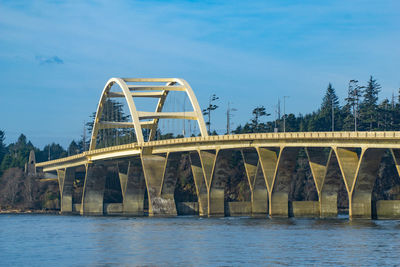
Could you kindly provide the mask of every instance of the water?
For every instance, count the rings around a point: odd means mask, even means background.
[[[240,217],[212,218],[187,217],[165,218],[84,217],[78,216],[43,215],[14,215],[2,214],[0,218],[0,266],[167,266],[232,266],[255,265],[338,265],[355,266],[378,265],[392,266],[400,265],[400,221],[349,221],[345,219],[326,220],[310,219],[259,219]]]

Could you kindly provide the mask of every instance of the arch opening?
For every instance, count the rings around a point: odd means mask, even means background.
[[[196,125],[198,128],[201,136],[208,136],[201,110],[194,94],[191,88],[187,82],[181,79],[171,78],[152,78],[148,79],[132,78],[112,78],[107,83],[103,90],[91,130],[92,135],[90,145],[90,150],[98,148],[136,142],[141,143],[161,139],[165,139],[164,135],[169,138],[174,136],[181,137],[196,135]],[[172,125],[171,129],[161,129],[163,125]]]

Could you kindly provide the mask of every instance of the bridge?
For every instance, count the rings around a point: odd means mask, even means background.
[[[251,199],[247,204],[230,206],[238,213],[259,216],[285,217],[292,216],[335,217],[338,213],[337,203],[340,184],[344,183],[348,197],[350,218],[400,218],[400,200],[387,200],[373,201],[372,193],[382,158],[385,152],[389,152],[393,159],[398,173],[400,173],[400,132],[311,132],[265,133],[208,136],[200,107],[193,91],[185,80],[172,78],[148,79],[112,78],[106,84],[101,96],[93,126],[89,150],[79,154],[59,159],[38,163],[35,167],[45,172],[57,172],[60,191],[62,213],[79,212],[83,215],[99,215],[113,212],[105,208],[104,197],[106,178],[111,169],[116,170],[120,183],[123,202],[113,206],[120,214],[135,216],[144,215],[144,206],[148,207],[148,216],[177,216],[177,203],[175,203],[174,193],[178,175],[178,165],[184,153],[189,157],[198,201],[196,210],[200,216],[222,216],[226,214],[225,190],[226,182],[229,177],[229,162],[234,152],[241,155],[245,171],[245,178],[250,189]],[[318,201],[288,201],[292,177],[295,170],[298,155],[301,150],[305,150],[318,196]],[[193,120],[198,126],[201,136],[162,140],[156,140],[160,119]],[[102,140],[100,136],[102,129],[131,129],[135,134],[134,142],[118,145],[114,144],[107,147],[98,147]],[[114,98],[123,99],[127,104],[130,115],[130,121],[110,120],[104,114],[107,101]],[[170,92],[180,91],[187,95],[191,105],[192,111],[170,112],[162,111]],[[73,200],[73,184],[78,173],[84,173],[84,183],[81,201]],[[140,98],[151,98],[157,100],[154,111],[138,111],[136,101]]]

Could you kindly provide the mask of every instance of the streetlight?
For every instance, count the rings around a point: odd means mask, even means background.
[[[284,127],[284,132],[286,132],[286,124],[285,126],[286,122],[286,118],[285,107],[286,98],[289,98],[289,96],[285,96],[283,97],[284,103],[283,107],[284,111],[283,109],[284,115],[283,114],[284,120],[284,126],[283,129]]]
[[[230,120],[232,116],[231,112],[236,111],[238,110],[234,108],[231,108],[230,106],[230,102],[228,102],[228,106],[226,114],[227,120],[227,135],[231,134],[230,133],[230,127],[231,125]]]

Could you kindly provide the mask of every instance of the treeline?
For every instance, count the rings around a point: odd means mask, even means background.
[[[4,144],[5,136],[5,132],[0,130],[0,175],[6,170],[12,168],[17,168],[24,169],[25,165],[28,160],[30,151],[32,150],[35,151],[36,161],[38,162],[65,157],[69,154],[61,145],[53,143],[45,146],[42,150],[34,146],[27,138],[24,134],[21,134],[16,142],[8,145]]]
[[[271,120],[267,122],[262,122],[263,119],[270,116],[263,105],[255,108],[252,113],[252,119],[244,125],[240,125],[232,132],[237,134],[242,133],[271,132],[277,131],[281,132],[285,131],[290,132],[304,131],[308,132],[315,131],[395,131],[400,130],[400,89],[396,100],[394,94],[390,100],[385,98],[378,103],[381,86],[371,75],[365,85],[361,85],[358,80],[350,80],[348,87],[348,94],[341,106],[335,89],[332,84],[328,84],[327,88],[320,107],[317,111],[304,115],[286,114],[275,120]]]

